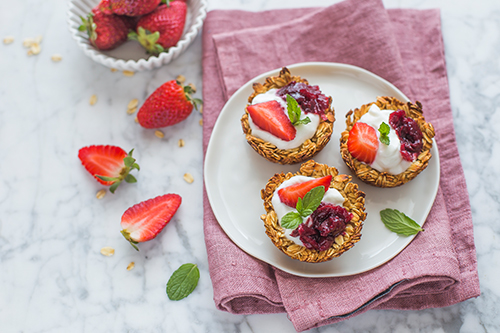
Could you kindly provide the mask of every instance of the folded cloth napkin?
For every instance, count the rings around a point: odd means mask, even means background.
[[[423,102],[425,119],[434,125],[440,157],[440,184],[436,199],[425,224],[426,231],[418,235],[405,250],[387,263],[367,272],[348,277],[314,278],[298,277],[281,271],[246,254],[230,240],[219,226],[204,191],[204,228],[210,273],[214,291],[214,301],[219,309],[237,314],[254,314],[286,312],[297,332],[337,322],[372,309],[418,309],[447,306],[480,295],[471,216],[467,190],[455,139],[440,24],[440,14],[438,10],[385,9],[380,0],[347,0],[325,8],[286,9],[255,12],[217,10],[208,13],[203,32],[204,154],[217,116],[227,100],[240,86],[261,73],[295,63],[315,61],[345,63],[362,67],[392,82],[412,100]]]

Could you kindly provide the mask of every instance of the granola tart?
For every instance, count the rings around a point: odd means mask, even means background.
[[[363,105],[358,109],[350,110],[346,115],[346,130],[341,133],[340,144],[341,156],[346,164],[356,175],[360,179],[365,183],[379,187],[394,187],[402,185],[413,179],[426,168],[431,157],[432,140],[435,134],[432,124],[425,121],[422,110],[422,105],[418,101],[414,104],[410,102],[404,103],[393,97],[378,97],[376,102]],[[411,118],[417,123],[419,128],[422,133],[422,141],[423,145],[421,150],[417,157],[409,166],[405,171],[394,175],[387,172],[381,172],[362,162],[352,156],[348,148],[349,133],[353,126],[362,116],[368,112],[373,103],[382,110],[404,110],[405,116]]]
[[[320,122],[313,136],[303,142],[300,146],[290,149],[280,149],[274,144],[252,135],[252,131],[249,120],[250,116],[247,108],[241,119],[242,129],[250,146],[260,155],[272,162],[282,164],[292,164],[299,163],[311,158],[323,149],[330,139],[333,131],[333,126],[335,119],[333,106],[331,106],[332,98],[328,97],[328,106],[324,113],[320,115]],[[248,99],[249,106],[257,95],[265,93],[270,90],[283,88],[292,82],[300,82],[309,85],[307,80],[298,76],[292,76],[288,68],[283,67],[278,76],[267,77],[264,84],[258,83],[253,83],[253,92]]]
[[[347,175],[339,174],[336,168],[310,160],[301,165],[300,169],[297,173],[277,174],[270,178],[264,189],[261,192],[261,197],[264,202],[264,206],[266,213],[261,216],[265,226],[266,233],[276,247],[291,258],[305,262],[316,263],[327,261],[339,256],[354,246],[354,244],[360,240],[363,223],[366,217],[365,208],[365,196],[364,192],[358,190],[358,185],[351,182],[351,176]],[[337,235],[329,248],[322,251],[311,249],[298,244],[286,237],[285,230],[281,225],[272,203],[272,199],[275,194],[277,189],[284,181],[288,180],[297,175],[318,178],[331,175],[332,179],[329,187],[337,190],[342,196],[344,200],[341,206],[351,214],[352,218],[345,225],[344,231]]]

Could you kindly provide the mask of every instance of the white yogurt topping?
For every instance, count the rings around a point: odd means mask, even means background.
[[[395,130],[391,127],[389,134],[390,145],[385,145],[379,141],[379,147],[374,161],[370,166],[380,172],[387,172],[394,175],[404,172],[411,164],[411,162],[404,160],[400,152],[400,147],[401,143]],[[372,104],[368,112],[362,116],[358,122],[363,122],[375,128],[378,138],[380,137],[379,128],[383,121],[390,126],[389,121],[389,116],[395,110],[381,110],[377,105]]]
[[[320,122],[320,116],[313,113],[304,113],[302,110],[300,119],[307,117],[312,121],[307,124],[300,124],[294,128],[296,128],[296,135],[294,139],[290,141],[285,141],[275,136],[268,132],[261,129],[252,121],[251,117],[248,117],[250,127],[252,131],[252,135],[273,144],[280,149],[291,149],[299,147],[303,143],[314,135]],[[276,95],[277,89],[271,89],[265,93],[256,95],[252,101],[252,105],[269,101],[274,100],[278,101],[281,105],[286,116],[288,117],[287,106],[285,101],[280,97]]]
[[[283,182],[275,191],[271,202],[277,215],[279,222],[282,217],[288,213],[297,210],[283,203],[282,203],[277,192],[282,188],[301,183],[315,178],[309,177],[298,175]],[[323,197],[322,202],[329,203],[342,206],[345,200],[339,191],[333,188],[329,188]],[[285,235],[288,239],[299,245],[304,246],[304,244],[300,241],[299,237],[295,237],[289,236],[293,230],[289,229],[284,229]]]

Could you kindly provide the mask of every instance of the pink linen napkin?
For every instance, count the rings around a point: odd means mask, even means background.
[[[435,126],[441,164],[440,185],[435,202],[425,224],[426,232],[418,235],[407,248],[389,262],[373,270],[353,276],[317,279],[298,277],[281,271],[246,254],[230,240],[219,226],[204,191],[204,228],[210,273],[214,290],[214,301],[219,309],[237,314],[249,314],[286,312],[297,331],[301,331],[337,322],[372,309],[418,309],[447,306],[480,295],[471,216],[467,190],[455,139],[440,24],[439,10],[385,9],[380,0],[347,0],[326,8],[288,9],[259,12],[231,11],[212,11],[208,13],[203,33],[204,154],[217,116],[227,100],[240,86],[261,73],[295,63],[315,61],[346,63],[362,67],[392,82],[412,100],[423,102],[425,118]]]

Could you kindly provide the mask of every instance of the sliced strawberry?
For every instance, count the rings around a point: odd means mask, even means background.
[[[113,194],[119,184],[124,180],[129,183],[133,183],[137,181],[129,172],[134,169],[139,170],[139,165],[135,162],[136,160],[132,157],[133,149],[127,154],[121,147],[106,145],[93,145],[91,146],[81,148],[78,155],[83,165],[88,172],[94,176],[94,178],[102,184],[110,187],[110,190]]]
[[[371,164],[375,159],[379,144],[379,142],[375,128],[365,123],[357,122],[350,131],[347,144],[348,145],[348,149],[352,156],[362,162],[369,164]]]
[[[172,218],[182,202],[182,198],[176,194],[166,194],[139,203],[127,209],[122,216],[121,221],[121,225],[123,229],[121,233],[131,244],[137,250],[139,250],[135,244],[147,241],[155,238]]]
[[[277,100],[270,101],[247,106],[247,110],[253,122],[260,128],[285,141],[290,141],[294,139],[296,135],[296,130],[289,119],[285,114],[282,107]]]
[[[330,185],[332,179],[332,175],[328,175],[321,178],[317,178],[304,182],[292,185],[278,190],[278,195],[281,201],[285,204],[295,209],[297,204],[299,197],[302,198],[311,190],[316,187],[324,186],[326,192]]]

